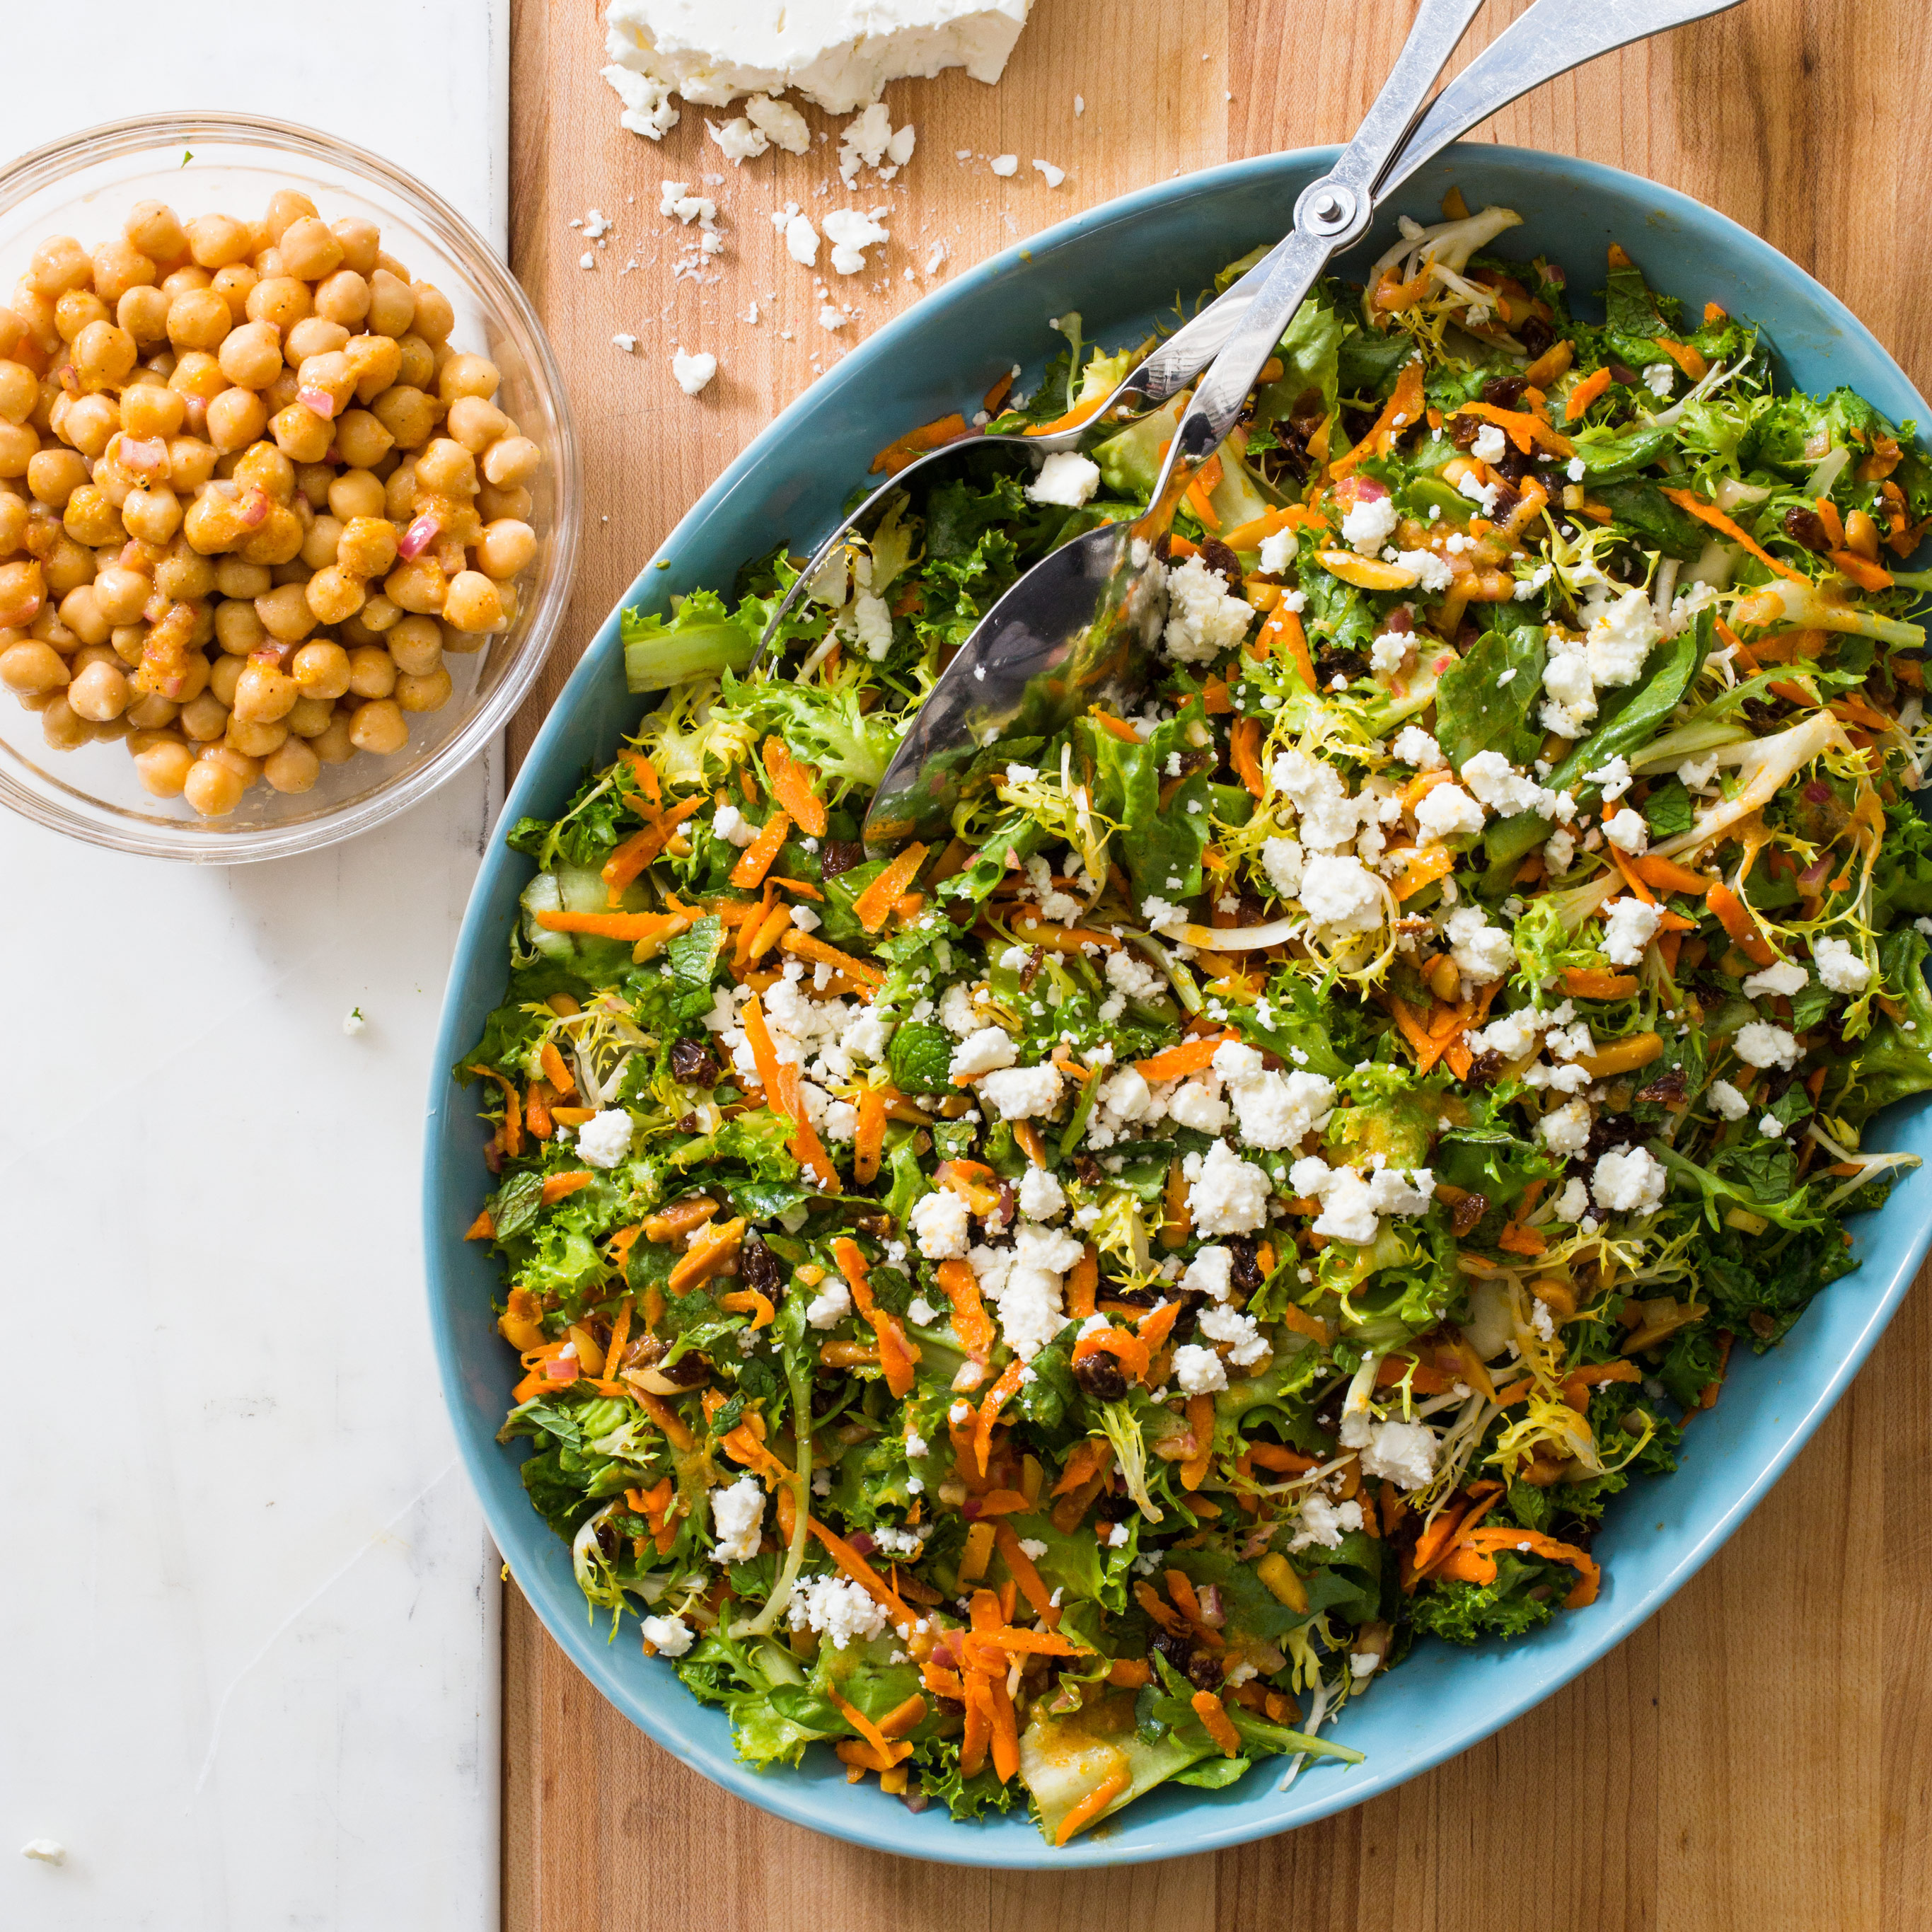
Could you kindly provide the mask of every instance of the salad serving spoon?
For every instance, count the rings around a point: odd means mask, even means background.
[[[978,436],[932,454],[992,442],[1022,444],[1041,453],[1074,448],[1130,393],[1151,404],[1169,398],[1206,368],[1171,440],[1147,511],[1084,532],[1051,552],[1007,589],[954,657],[913,722],[879,785],[863,829],[868,842],[886,842],[944,830],[979,754],[1004,737],[1050,735],[1106,689],[1127,703],[1144,687],[1165,610],[1156,549],[1190,483],[1232,430],[1252,384],[1331,257],[1366,232],[1377,206],[1449,143],[1520,95],[1604,52],[1742,4],[1742,0],[1538,0],[1420,112],[1425,97],[1483,0],[1423,0],[1407,43],[1357,134],[1328,173],[1301,190],[1289,234],[1217,300],[1145,357],[1085,422],[1049,436]],[[820,548],[794,593],[844,539],[855,515]],[[910,464],[860,507],[861,517],[906,477]]]

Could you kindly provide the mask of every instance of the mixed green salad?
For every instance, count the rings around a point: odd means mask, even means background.
[[[1411,223],[1363,287],[1325,282],[1295,316],[1230,443],[1190,491],[1166,558],[1168,608],[1151,694],[986,752],[948,838],[869,850],[859,837],[868,796],[947,658],[1019,572],[1081,529],[1142,512],[1184,398],[1137,420],[1093,419],[1141,345],[1069,350],[1028,399],[996,390],[980,418],[1005,430],[1094,420],[1086,451],[1032,467],[988,449],[921,472],[808,586],[772,663],[745,674],[797,563],[782,546],[665,617],[626,614],[631,687],[659,700],[618,760],[508,841],[534,860],[502,1003],[460,1073],[488,1096],[492,1187],[472,1228],[504,1270],[500,1329],[521,1358],[507,1420],[532,1504],[570,1545],[584,1594],[728,1718],[745,1760],[776,1766],[826,1745],[858,1780],[968,1820],[1024,1802],[1059,1844],[1166,1780],[1219,1789],[1265,1760],[1355,1759],[1321,1733],[1420,1641],[1521,1637],[1599,1596],[1592,1538],[1613,1495],[1695,1449],[1734,1349],[1768,1348],[1854,1260],[1842,1216],[1877,1204],[1907,1158],[1863,1145],[1881,1108],[1932,1086],[1932,836],[1909,804],[1927,749],[1919,605],[1932,578],[1903,568],[1932,517],[1932,469],[1911,436],[1853,393],[1790,394],[1760,332],[1713,304],[1690,315],[1612,249],[1599,325],[1572,315],[1562,268],[1492,252],[1518,217],[1452,201],[1436,226]],[[881,452],[884,470],[968,427],[954,417]]]

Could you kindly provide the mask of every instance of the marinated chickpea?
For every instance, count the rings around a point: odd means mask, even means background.
[[[126,709],[131,695],[126,675],[117,665],[97,661],[81,670],[68,687],[68,701],[79,717],[97,724],[119,717]]]
[[[197,762],[184,743],[172,740],[166,740],[136,752],[134,760],[140,782],[151,795],[164,799],[181,796],[188,776]]]
[[[453,686],[448,670],[440,666],[426,674],[402,674],[398,676],[394,694],[396,703],[404,712],[426,712],[438,710],[449,700]]]
[[[123,235],[129,244],[158,263],[176,263],[188,252],[188,236],[172,209],[159,201],[146,201],[136,205],[124,222]]]
[[[248,787],[244,776],[212,758],[205,757],[195,760],[184,779],[183,795],[196,812],[204,817],[223,817],[233,812],[239,805]]]
[[[326,224],[306,195],[283,190],[256,223],[216,212],[184,220],[163,202],[143,203],[91,253],[71,236],[43,242],[0,316],[0,683],[38,714],[51,746],[123,739],[144,789],[212,818],[232,812],[258,781],[286,794],[309,790],[324,765],[402,749],[411,716],[442,707],[453,693],[448,654],[474,651],[514,616],[518,584],[538,551],[528,488],[543,455],[494,399],[502,380],[494,363],[452,344],[454,304],[383,250],[376,226],[358,217]],[[189,647],[172,695],[138,688],[156,635]],[[420,519],[418,555],[400,559],[402,533]]]
[[[357,748],[379,755],[389,755],[400,749],[407,741],[409,726],[401,708],[392,699],[386,697],[372,700],[358,708],[350,722],[350,738]]]

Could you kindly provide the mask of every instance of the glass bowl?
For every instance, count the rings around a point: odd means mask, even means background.
[[[561,373],[528,298],[488,242],[451,206],[380,158],[335,138],[290,124],[238,115],[182,113],[106,124],[29,153],[0,173],[0,290],[12,286],[42,238],[69,233],[90,248],[117,231],[131,206],[148,198],[170,202],[184,218],[219,211],[255,219],[278,188],[307,193],[326,220],[361,215],[380,225],[385,250],[445,292],[456,312],[452,344],[494,361],[503,379],[496,401],[543,450],[543,465],[529,482],[538,554],[520,578],[518,615],[476,652],[445,659],[456,687],[441,710],[413,716],[406,746],[388,758],[364,753],[324,770],[310,791],[282,795],[257,784],[229,817],[202,820],[182,800],[154,799],[141,788],[124,745],[110,741],[57,752],[44,744],[39,718],[0,691],[0,801],[46,826],[123,851],[203,862],[232,863],[272,858],[324,846],[382,823],[424,797],[487,746],[529,690],[565,614],[574,569],[580,525],[578,448]]]

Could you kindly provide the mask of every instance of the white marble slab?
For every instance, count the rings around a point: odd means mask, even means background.
[[[429,1050],[453,938],[499,788],[481,765],[396,825],[308,859],[221,871],[123,860],[0,815],[0,997],[8,1102],[0,1107],[0,1314],[14,1359],[0,1508],[0,1924],[10,1932],[263,1932],[284,1927],[478,1932],[497,1922],[497,1566],[455,1456],[434,1382],[419,1267],[418,1152]],[[93,6],[8,10],[10,96],[0,152],[10,155],[89,124],[150,110],[232,106],[308,122],[382,151],[448,196],[502,245],[506,208],[508,0],[336,0],[326,9],[99,0]],[[62,1867],[27,1861],[17,1848],[43,1836],[67,1846]],[[369,1026],[352,1039],[340,1022],[358,1004]]]

